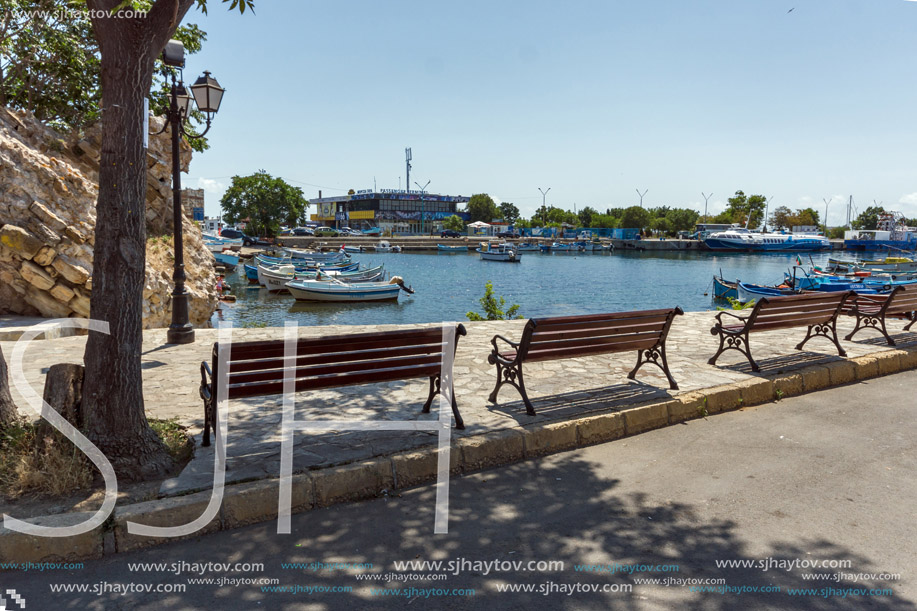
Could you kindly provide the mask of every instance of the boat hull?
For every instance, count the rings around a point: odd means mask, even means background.
[[[739,297],[737,290],[736,283],[724,280],[724,279],[718,276],[714,276],[713,283],[714,297],[721,299],[738,299]]]
[[[397,300],[401,290],[401,286],[388,284],[377,286],[368,286],[358,283],[346,286],[342,286],[335,283],[326,283],[314,281],[288,282],[286,287],[297,301],[336,302],[358,302],[391,301]]]

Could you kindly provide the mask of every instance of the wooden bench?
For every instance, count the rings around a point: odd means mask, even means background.
[[[852,290],[841,292],[817,292],[798,295],[761,298],[747,316],[739,316],[727,311],[722,311],[716,315],[717,322],[711,329],[711,335],[719,335],[720,345],[715,355],[709,359],[708,364],[715,365],[718,358],[725,350],[734,349],[745,355],[755,372],[760,370],[758,364],[752,359],[748,335],[753,332],[766,331],[807,326],[807,335],[795,348],[799,351],[813,337],[822,336],[832,340],[836,346],[840,356],[846,356],[846,352],[841,346],[837,337],[836,320],[849,296],[856,296]],[[736,320],[724,321],[724,315]]]
[[[652,363],[660,367],[665,374],[673,390],[678,388],[668,368],[665,350],[665,341],[674,317],[684,312],[678,307],[671,309],[532,319],[527,322],[520,342],[515,342],[496,334],[491,341],[493,349],[487,360],[497,368],[497,383],[488,400],[494,404],[502,384],[508,384],[519,390],[529,415],[536,415],[525,389],[522,366],[524,362],[530,362],[578,357],[637,350],[637,365],[627,376],[632,379],[643,364]],[[508,348],[501,349],[498,340],[507,344]]]
[[[899,285],[889,293],[884,295],[858,294],[856,299],[846,313],[857,317],[855,328],[844,339],[849,340],[862,329],[872,328],[882,333],[889,345],[894,346],[895,342],[888,334],[886,328],[886,318],[902,318],[912,321],[902,329],[907,332],[917,321],[917,285]]]
[[[441,365],[445,346],[441,326],[403,330],[298,339],[294,390],[300,391],[429,377],[431,388],[421,413],[429,413],[433,398],[440,390]],[[212,369],[205,360],[201,365],[202,379],[200,393],[205,405],[205,421],[202,446],[210,446],[210,429],[217,431],[217,396],[213,381],[218,379],[220,368],[229,366],[227,399],[283,394],[285,340],[232,343],[229,363],[221,363],[219,343],[213,345]],[[452,409],[457,429],[463,429],[464,425],[452,391]],[[463,325],[457,324],[455,346],[466,331]]]

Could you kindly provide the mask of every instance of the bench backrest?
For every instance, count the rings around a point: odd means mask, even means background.
[[[894,288],[888,297],[888,301],[885,308],[885,314],[898,315],[917,311],[917,285],[899,285]]]
[[[848,298],[856,294],[852,291],[841,291],[837,292],[817,292],[798,295],[770,297],[761,298],[754,307],[748,318],[748,330],[763,330],[815,325],[827,323],[836,317]]]
[[[444,348],[442,326],[424,328],[301,339],[297,341],[296,375],[295,388],[298,391],[436,376],[440,373]],[[235,343],[231,345],[228,381],[228,399],[279,394],[283,394],[284,366],[284,340]],[[213,377],[217,379],[218,369],[226,365],[218,361],[219,344],[215,344],[213,350]],[[462,324],[456,326],[456,337],[467,334]]]
[[[623,351],[650,349],[663,341],[675,316],[684,313],[679,307],[671,309],[531,319],[526,325],[518,351],[525,360],[531,361],[564,358]]]

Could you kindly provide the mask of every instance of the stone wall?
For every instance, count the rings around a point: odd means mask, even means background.
[[[0,107],[0,313],[50,317],[89,316],[89,298],[92,287],[92,269],[100,139],[100,127],[89,129],[81,139],[66,140],[34,119],[30,114]],[[171,241],[155,238],[172,232],[171,153],[170,134],[150,136],[146,214],[148,236],[146,282],[144,289],[144,327],[148,328],[168,326],[171,316]],[[213,256],[203,245],[200,229],[187,218],[183,218],[187,287],[190,293],[191,319],[195,326],[205,326],[217,305]],[[191,157],[191,149],[183,142],[182,163],[185,172]],[[150,126],[151,133],[162,128],[163,118],[152,118]]]

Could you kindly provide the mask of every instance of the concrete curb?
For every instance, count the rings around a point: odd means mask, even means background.
[[[594,445],[715,414],[917,368],[917,348],[906,350],[898,349],[804,368],[786,373],[685,393],[664,402],[634,407],[616,412],[593,414],[568,421],[544,423],[454,439],[450,453],[450,472],[454,475],[482,470],[589,445]],[[159,526],[174,526],[190,522],[202,515],[211,497],[210,490],[182,496],[166,498],[118,507],[105,525],[85,534],[64,539],[35,537],[16,533],[0,526],[0,562],[54,562],[90,559],[165,543],[173,539],[143,537],[127,533],[126,521]],[[438,449],[414,451],[293,475],[292,512],[297,513],[341,503],[379,497],[403,489],[435,481],[437,473]],[[278,479],[267,479],[227,486],[219,513],[200,531],[190,537],[277,519]],[[47,526],[61,526],[85,520],[92,513],[76,513],[40,517],[30,521]]]

